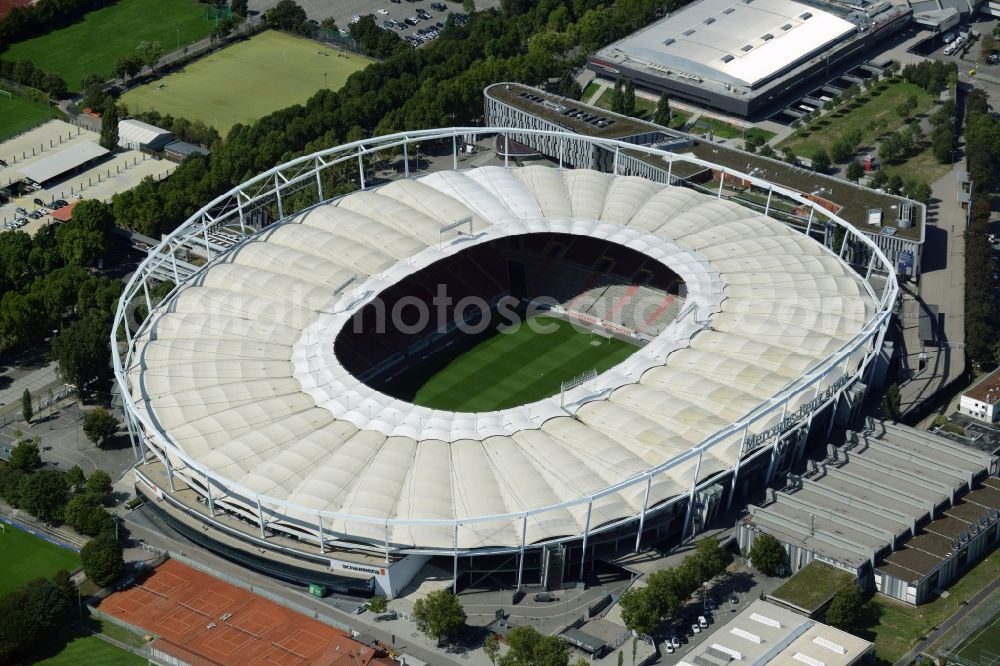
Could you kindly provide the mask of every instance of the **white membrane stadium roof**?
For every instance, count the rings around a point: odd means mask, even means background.
[[[752,87],[856,30],[853,24],[817,7],[786,0],[700,0],[601,51],[602,57],[619,52],[637,60],[690,75],[699,75],[712,80],[737,86]]]
[[[451,520],[528,511],[585,497],[636,476],[689,450],[800,378],[856,334],[876,308],[859,277],[824,247],[778,222],[725,200],[635,177],[535,166],[510,170],[497,167],[437,173],[360,192],[304,212],[257,235],[205,269],[156,314],[138,340],[129,373],[137,406],[189,457],[242,490],[290,503],[284,515],[315,525],[319,510],[374,519]],[[439,228],[471,215],[474,242],[510,234],[548,230],[604,237],[658,257],[685,278],[696,315],[707,327],[668,328],[650,344],[598,378],[606,390],[561,412],[545,401],[502,413],[458,414],[419,408],[378,393],[340,370],[330,349],[341,324],[374,293],[463,246],[454,230],[441,243]],[[378,543],[386,537],[400,547],[451,548],[455,541],[451,526],[380,525],[376,522],[323,518],[324,530]],[[530,516],[525,543],[581,533],[587,520],[586,503]],[[521,539],[521,519],[461,525],[459,548],[516,547]],[[591,529],[635,514],[643,508],[645,482],[594,500]],[[697,462],[692,458],[652,478],[648,507],[687,491]],[[705,451],[699,478],[733,467],[742,441],[735,437]],[[789,412],[814,396],[805,390],[788,406]],[[346,291],[333,293],[357,275]]]

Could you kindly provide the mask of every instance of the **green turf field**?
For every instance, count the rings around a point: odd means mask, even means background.
[[[21,97],[16,96],[9,98],[4,95],[0,95],[0,141],[33,127],[49,117],[49,112],[46,105]]]
[[[54,666],[76,666],[80,665],[93,666],[128,666],[134,664],[146,664],[147,660],[134,654],[93,636],[77,636],[65,643],[59,652],[51,654],[59,646],[52,646],[46,650],[46,657],[32,663],[41,665]]]
[[[617,339],[608,340],[562,320],[541,315],[514,329],[488,338],[457,358],[430,378],[417,392],[413,400],[415,404],[436,409],[467,412],[503,409],[532,402],[558,393],[562,382],[593,369],[601,372],[619,363],[636,350],[636,346]]]
[[[980,631],[974,632],[956,652],[957,656],[976,664],[980,663],[981,653],[988,652],[995,656],[1000,656],[1000,613],[989,620]]]
[[[80,566],[80,559],[78,554],[50,543],[7,524],[0,534],[0,570],[3,574],[0,578],[0,596],[37,577],[50,577],[61,569],[72,571]]]
[[[342,53],[309,40],[273,31],[267,31],[187,65],[183,70],[128,92],[121,98],[128,108],[142,110],[153,109],[191,120],[200,120],[216,128],[224,137],[234,124],[251,122],[276,110],[307,101],[317,90],[327,86],[335,90],[341,87],[349,75],[367,66],[371,61],[358,55]]]
[[[186,46],[209,36],[215,24],[205,18],[205,7],[196,0],[121,0],[115,4],[86,14],[80,21],[64,28],[13,45],[1,55],[4,60],[29,60],[44,71],[62,76],[72,91],[79,91],[81,79],[88,74],[98,73],[110,80],[114,64],[120,58],[133,52],[141,41],[158,41],[167,53]]]

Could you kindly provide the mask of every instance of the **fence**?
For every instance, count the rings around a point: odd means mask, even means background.
[[[33,406],[35,410],[35,414],[41,414],[42,410],[47,408],[71,394],[72,390],[64,386],[54,393],[51,398],[47,396],[38,400]],[[18,412],[7,414],[0,416],[0,427],[5,426],[20,421],[24,421],[22,413]]]

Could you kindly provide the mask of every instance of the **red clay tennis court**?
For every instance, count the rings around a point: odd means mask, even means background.
[[[32,0],[0,0],[0,19],[4,18],[14,7],[22,7],[30,4]]]
[[[112,594],[98,605],[102,612],[119,618],[156,636],[153,647],[193,664],[237,664],[279,666],[302,666],[309,664],[328,666],[347,664],[365,666],[378,656],[374,649],[356,642],[339,630],[173,560],[168,560],[153,571],[143,582],[123,591]]]

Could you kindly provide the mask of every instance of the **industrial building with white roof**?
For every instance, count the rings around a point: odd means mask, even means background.
[[[784,462],[772,444],[790,436],[801,445],[814,413],[834,403],[879,351],[887,299],[830,250],[773,219],[716,197],[635,177],[584,170],[484,167],[398,180],[308,208],[241,241],[181,284],[133,336],[120,375],[132,426],[148,463],[137,468],[138,487],[162,500],[174,523],[203,522],[232,538],[358,576],[375,576],[375,588],[392,595],[402,583],[381,578],[389,565],[409,571],[435,555],[462,558],[520,552],[516,580],[520,586],[527,549],[539,568],[545,547],[570,545],[566,569],[582,567],[603,540],[623,538],[638,545],[645,530],[689,534],[728,495],[731,502],[742,463],[745,483],[766,482]],[[567,237],[583,248],[600,245],[584,275],[597,274],[598,257],[634,252],[641,265],[672,271],[682,282],[683,309],[655,309],[665,320],[655,329],[630,328],[643,344],[629,358],[585,384],[527,405],[492,412],[466,413],[428,409],[382,391],[354,367],[342,334],[372,300],[404,284],[414,291],[440,280],[443,270],[491,243],[512,243],[524,255],[535,242],[541,257],[561,253],[563,281],[574,272]],[[375,369],[426,348],[417,335],[401,340],[370,335],[355,349]],[[490,281],[462,268],[449,278],[469,291]],[[620,333],[630,322],[611,323],[594,314],[595,324]],[[553,280],[535,280],[541,293],[556,293]],[[555,310],[582,309],[578,295]]]
[[[698,0],[591,55],[588,66],[603,77],[632,79],[636,84],[683,98],[696,104],[748,117],[773,104],[820,71],[829,75],[831,67],[848,60],[903,25],[911,11],[882,3],[880,14],[868,16],[863,10],[819,2],[804,3],[790,0]]]

